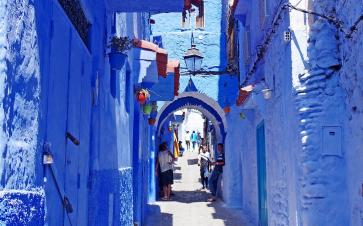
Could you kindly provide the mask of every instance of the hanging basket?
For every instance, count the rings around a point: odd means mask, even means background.
[[[149,125],[154,125],[156,123],[156,119],[154,118],[149,118],[148,121]]]
[[[121,70],[127,58],[127,55],[123,53],[114,51],[110,53],[109,54],[109,61],[111,69],[117,70]]]
[[[149,104],[145,104],[143,107],[143,113],[147,115],[151,113],[152,109],[152,106]]]
[[[136,98],[139,104],[145,104],[145,103],[149,98],[150,97],[149,93],[146,89],[142,89],[136,92]],[[150,112],[152,108],[150,104]]]

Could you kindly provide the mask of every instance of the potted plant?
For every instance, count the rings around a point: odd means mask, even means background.
[[[109,59],[110,65],[112,69],[120,70],[124,64],[127,57],[126,52],[131,49],[133,45],[133,40],[132,40],[127,37],[118,37],[114,36],[111,40],[109,45],[107,46],[111,48],[111,52],[109,54]]]
[[[151,113],[152,109],[152,105],[150,104],[145,104],[143,107],[143,113],[147,115]]]
[[[145,104],[145,102],[149,99],[150,95],[148,91],[145,89],[141,89],[137,91],[136,94],[136,98],[139,104]],[[152,108],[152,107],[150,104],[150,112]]]
[[[229,106],[227,106],[224,108],[224,112],[227,114],[230,113],[231,109]]]
[[[156,119],[154,118],[149,118],[148,121],[149,125],[154,125],[156,121]]]

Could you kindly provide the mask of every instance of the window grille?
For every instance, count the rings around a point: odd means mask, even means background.
[[[89,48],[89,33],[91,26],[91,25],[87,19],[84,12],[80,2],[79,0],[58,0],[68,17],[86,46]]]

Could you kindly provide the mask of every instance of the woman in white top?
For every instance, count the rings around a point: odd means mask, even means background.
[[[199,155],[198,160],[198,164],[200,167],[200,173],[202,186],[202,190],[205,190],[203,189],[208,188],[208,179],[210,172],[210,165],[211,161],[210,158],[210,154],[206,147],[205,146],[201,146],[202,151]]]
[[[172,167],[174,159],[172,155],[167,149],[167,145],[164,141],[159,147],[159,151],[156,166],[156,175],[158,175],[159,169],[160,166],[160,172],[161,172],[159,177],[160,183],[163,188],[163,192],[164,196],[161,200],[170,200],[171,188],[171,184],[173,184],[173,169]]]

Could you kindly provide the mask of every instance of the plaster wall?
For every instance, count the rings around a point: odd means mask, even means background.
[[[183,29],[181,25],[182,19],[182,13],[167,13],[157,14],[152,16],[156,23],[152,27],[152,36],[161,36],[163,45],[164,48],[168,50],[169,58],[177,59],[183,62],[183,56],[187,49],[189,49],[191,44],[191,34],[193,30],[195,44],[204,56],[203,63],[203,69],[216,71],[225,69],[226,65],[225,58],[226,60],[226,29],[224,16],[226,12],[226,1],[214,0],[208,0],[204,2],[205,12],[205,27],[200,29],[195,29],[194,20],[195,22],[195,13],[192,15],[190,24]],[[186,70],[184,63],[181,63],[182,72]]]
[[[0,1],[1,20],[0,61],[2,75],[0,100],[1,104],[0,122],[2,125],[0,143],[0,224],[15,225],[67,225],[71,222],[78,225],[131,225],[133,221],[132,153],[133,123],[133,82],[131,72],[134,68],[125,64],[121,70],[113,72],[117,79],[111,80],[111,73],[106,52],[108,38],[114,34],[143,38],[150,36],[145,14],[122,14],[115,21],[112,14],[107,14],[102,1],[80,1],[87,18],[92,25],[88,47],[82,41],[58,1]],[[47,167],[43,168],[42,163],[43,145],[46,141],[54,157],[53,172]],[[69,216],[69,220],[62,204],[62,198],[68,196],[74,210]],[[77,146],[65,137],[65,132],[69,132],[81,143]],[[111,85],[116,87],[115,96],[111,95]],[[129,55],[131,63],[133,56]]]
[[[344,141],[346,163],[347,171],[346,175],[347,179],[348,190],[347,194],[349,198],[349,213],[350,225],[363,225],[363,221],[362,214],[363,210],[362,201],[362,181],[363,177],[362,170],[362,166],[363,156],[360,150],[362,137],[362,91],[363,89],[361,76],[363,69],[362,53],[363,47],[362,34],[362,23],[360,23],[357,31],[353,33],[352,37],[348,38],[341,33],[339,39],[339,47],[342,66],[340,73],[340,84],[344,92],[344,133],[343,137]],[[354,0],[344,1],[338,0],[336,3],[337,18],[343,22],[346,28],[350,26],[361,16],[363,7],[360,2]]]
[[[33,225],[37,222],[44,223],[45,207],[45,198],[44,191],[41,187],[42,175],[36,174],[41,168],[39,150],[44,129],[41,128],[41,112],[43,108],[40,99],[42,95],[41,84],[42,83],[40,62],[43,56],[41,51],[43,46],[39,44],[37,38],[39,11],[40,5],[32,1],[24,1],[20,2],[2,0],[0,4],[0,21],[2,25],[0,29],[0,69],[1,73],[0,92],[0,121],[1,125],[0,134],[0,213],[1,217],[0,224],[26,224]],[[34,210],[21,214],[22,210],[30,210]]]
[[[258,97],[258,90],[252,94],[246,104],[240,108],[233,108],[229,117],[236,117],[242,109],[253,109],[254,124],[242,125],[249,135],[248,141],[242,140],[241,147],[242,157],[242,186],[245,190],[244,180],[258,181],[255,164],[256,148],[256,127],[262,119],[265,123],[266,143],[267,189],[268,223],[272,225],[349,225],[348,211],[342,211],[341,206],[348,206],[346,179],[346,168],[344,156],[345,150],[343,146],[336,153],[327,151],[330,144],[325,142],[326,138],[326,130],[333,128],[340,130],[343,126],[344,107],[339,103],[343,102],[344,93],[339,84],[339,79],[336,67],[339,63],[337,34],[335,29],[325,21],[317,20],[311,27],[307,21],[309,17],[299,12],[293,10],[284,12],[266,53],[263,59],[258,66],[252,82],[258,82],[258,78],[264,78],[267,87],[273,90],[272,98],[266,101]],[[257,213],[257,217],[253,219],[258,223],[258,203],[257,182],[254,188],[255,197],[246,197],[249,191],[242,190],[242,206],[251,213]],[[314,1],[315,9],[321,12],[330,12],[331,6],[331,1]],[[257,26],[251,26],[252,49],[255,43],[259,43]],[[283,41],[283,30],[291,29],[292,40],[289,44]],[[239,139],[230,134],[238,134],[238,128],[229,128],[227,140],[235,140]],[[302,8],[308,5],[308,1],[290,1],[294,5],[298,4]],[[259,15],[252,6],[250,22],[259,20],[252,15]],[[334,144],[339,145],[339,134]],[[231,169],[228,164],[226,171]]]

